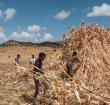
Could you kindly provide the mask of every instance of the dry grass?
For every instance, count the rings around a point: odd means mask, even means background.
[[[29,62],[29,58],[30,59],[32,54],[35,54],[36,58],[38,56],[39,52],[43,52],[42,51],[46,53],[48,58],[48,55],[50,55],[54,53],[53,48],[43,47],[1,47],[0,50],[0,105],[29,105],[30,101],[32,101],[32,99],[31,98],[34,92],[34,84],[32,75],[33,74],[29,71],[33,69],[32,68],[28,66]],[[20,64],[21,68],[17,67],[13,62],[17,54],[20,54],[21,56],[21,62]],[[27,95],[27,100],[24,99],[24,96]],[[9,59],[8,56],[11,56]],[[26,68],[27,69],[22,69],[22,68]],[[45,63],[47,63],[46,61]]]
[[[3,64],[5,60],[2,56],[3,62],[1,63],[0,70],[0,83],[1,87],[0,88],[2,91],[0,94],[0,101],[1,105],[31,105],[33,92],[34,92],[34,86],[32,76],[27,66],[27,60],[29,57],[33,52],[37,54],[41,51],[46,51],[48,56],[45,62],[45,76],[42,77],[47,79],[50,87],[49,91],[50,93],[50,97],[45,99],[42,95],[42,90],[41,88],[40,96],[37,101],[37,105],[110,105],[110,72],[110,42],[110,32],[98,26],[82,25],[80,28],[76,29],[71,29],[67,38],[63,41],[63,45],[61,49],[57,49],[57,51],[53,53],[53,49],[47,48],[45,49],[43,48],[36,50],[36,48],[29,48],[27,51],[24,46],[22,49],[23,61],[21,65],[19,66],[22,66],[26,68],[25,70],[20,70],[20,67],[16,67],[12,64],[8,63],[9,64]],[[80,63],[76,64],[74,77],[72,78],[68,76],[65,71],[65,65],[66,61],[71,55],[74,50],[78,51],[78,56],[80,60]],[[9,50],[8,54],[12,56],[17,54],[16,53],[21,50],[21,48],[11,48],[7,49]],[[0,55],[4,55],[3,54],[7,55],[7,52],[3,51],[5,52],[0,54]],[[64,78],[62,80],[61,74]]]

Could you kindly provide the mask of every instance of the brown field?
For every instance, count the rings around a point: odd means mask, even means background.
[[[81,25],[81,27],[79,28],[75,28],[71,29],[67,38],[64,38],[64,40],[62,43],[62,48],[58,49],[55,49],[47,47],[1,47],[0,50],[0,105],[33,105],[32,103],[35,86],[34,88],[33,74],[29,71],[33,68],[27,64],[29,64],[29,59],[33,53],[34,54],[35,54],[37,58],[39,52],[44,52],[48,55],[44,63],[44,67],[45,75],[42,75],[43,79],[47,80],[49,84],[49,92],[50,96],[48,97],[44,97],[42,93],[43,93],[43,87],[41,88],[40,93],[36,100],[37,104],[35,105],[110,105],[110,31],[106,30],[99,26],[91,26],[84,24],[86,25]],[[78,52],[78,54],[79,62],[75,63],[74,66],[74,72],[73,77],[71,77],[65,72],[66,68],[66,63],[69,57],[70,59],[73,52],[74,51]],[[14,59],[17,53],[21,55],[21,61],[20,66],[16,66],[13,62]],[[9,59],[8,56],[12,56]]]
[[[29,47],[22,46],[20,47],[0,47],[0,105],[29,105],[29,102],[27,103],[21,99],[20,100],[21,95],[26,93],[30,95],[30,94],[33,95],[34,89],[33,81],[32,80],[34,79],[31,79],[31,82],[33,83],[26,85],[28,84],[23,83],[22,77],[18,76],[21,75],[23,75],[23,72],[20,73],[22,74],[16,73],[20,70],[17,71],[17,69],[13,63],[14,59],[18,53],[19,54],[21,55],[21,61],[20,66],[27,68],[27,66],[29,63],[29,59],[30,59],[32,54],[35,54],[36,57],[36,59],[40,51],[41,52],[45,52],[47,55],[47,57],[46,62],[48,58],[48,55],[51,55],[54,53],[54,49],[53,48],[45,47],[31,47],[33,46]],[[16,83],[16,82],[20,80],[20,82]],[[11,56],[10,57],[10,58],[7,57]],[[28,72],[28,70],[25,71]],[[30,76],[32,75],[30,74],[29,74]]]
[[[17,54],[20,54],[21,56],[21,61],[28,61],[28,59],[32,56],[30,55],[35,54],[36,58],[37,57],[39,52],[45,52],[45,53],[50,55],[51,54],[54,52],[53,49],[54,48],[44,47],[35,47],[31,46],[25,47],[26,46],[23,46],[19,47],[0,47],[0,63],[7,63],[11,61],[13,61]],[[9,59],[8,56],[11,56]]]

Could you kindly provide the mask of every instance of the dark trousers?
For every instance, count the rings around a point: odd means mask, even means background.
[[[67,69],[67,73],[72,77],[73,77],[73,72],[72,65],[70,64],[68,64],[66,65]]]
[[[43,85],[45,89],[44,90],[44,95],[46,96],[48,93],[49,87],[47,81],[45,80],[36,79],[35,75],[34,77],[35,89],[34,99],[35,98],[38,96],[39,92],[39,86],[42,84]]]
[[[34,99],[35,98],[36,98],[39,93],[39,79],[36,79],[34,75],[34,77],[35,89]]]

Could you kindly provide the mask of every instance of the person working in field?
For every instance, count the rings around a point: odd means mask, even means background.
[[[75,63],[79,62],[79,60],[77,56],[77,52],[75,51],[74,51],[71,58],[69,59],[68,60],[66,64],[67,72],[72,78],[73,76],[73,71],[74,73],[73,67]]]
[[[16,59],[15,57],[15,61],[18,65],[20,62],[20,54],[17,54]]]
[[[46,55],[45,53],[40,53],[38,58],[35,62],[33,71],[34,75],[35,89],[34,99],[36,99],[37,95],[38,97],[39,91],[39,86],[42,84],[43,85],[45,89],[44,90],[44,96],[48,96],[49,94],[48,93],[48,89],[49,87],[47,82],[45,78],[45,81],[44,78],[42,78],[44,74],[43,67],[42,69],[43,63],[44,59],[45,61]]]
[[[34,54],[33,54],[31,59],[30,60],[30,64],[34,65],[36,60]]]

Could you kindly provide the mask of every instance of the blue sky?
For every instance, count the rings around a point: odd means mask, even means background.
[[[110,25],[109,20],[110,22],[110,0],[0,0],[0,42],[3,42],[10,39],[13,39],[21,41],[41,42],[42,41],[53,41],[58,40],[60,39],[62,34],[68,32],[68,26],[72,26],[71,25],[78,27],[80,24],[81,20],[92,23],[93,22],[97,22],[97,23],[106,27]]]

